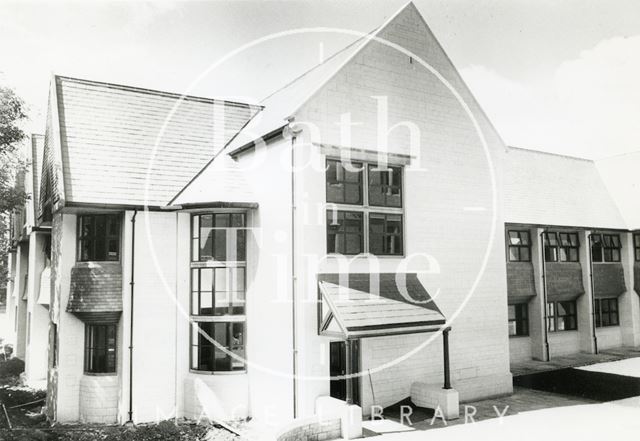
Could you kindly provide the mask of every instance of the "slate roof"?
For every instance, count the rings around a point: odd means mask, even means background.
[[[609,192],[619,208],[627,226],[631,229],[640,229],[640,181],[637,177],[640,169],[640,151],[595,160],[596,166],[602,177]]]
[[[32,200],[34,212],[34,219],[37,219],[39,211],[38,205],[39,201],[40,183],[44,150],[44,135],[32,134],[31,137],[31,158],[30,156],[32,173]]]
[[[80,203],[165,206],[249,120],[259,108],[247,104],[187,96],[107,83],[55,76],[51,107],[55,104],[58,121],[50,121],[51,125],[59,124],[59,143],[65,203]],[[50,161],[56,161],[56,154],[52,151]],[[57,136],[54,129],[48,136]],[[51,150],[56,143],[50,142]]]
[[[339,274],[318,274],[319,288],[345,338],[368,337],[380,335],[434,331],[434,326],[442,325],[447,321],[435,303],[414,273],[399,274],[393,273],[361,273]]]
[[[627,225],[620,211],[596,166],[595,162],[590,160],[525,149],[510,147],[505,155],[504,174],[505,222],[512,223],[619,229],[626,229]]]
[[[89,313],[122,312],[122,270],[119,262],[112,263],[92,263],[80,266],[76,265],[71,269],[70,295],[66,310],[67,312],[83,314]]]

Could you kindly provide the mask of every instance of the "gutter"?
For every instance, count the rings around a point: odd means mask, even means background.
[[[598,348],[596,328],[595,311],[595,286],[593,274],[593,268],[592,243],[592,238],[593,234],[591,232],[588,236],[588,245],[589,267],[589,273],[591,289],[591,294],[592,312],[591,316],[592,322],[592,335],[594,346],[594,353],[598,355]]]
[[[129,398],[128,419],[127,423],[133,424],[132,415],[133,417],[133,341],[134,319],[134,290],[135,280],[134,276],[135,272],[135,225],[137,213],[137,209],[135,209],[131,220],[132,231],[131,242],[131,262],[130,287],[130,331],[129,354]]]
[[[546,263],[544,243],[544,235],[547,231],[543,230],[540,235],[542,266],[543,292],[543,299],[544,303],[543,307],[544,313],[544,342],[546,362],[550,361],[550,352],[548,336],[548,305],[547,286],[546,267]]]

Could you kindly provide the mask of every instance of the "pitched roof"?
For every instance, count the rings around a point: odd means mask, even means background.
[[[511,147],[507,151],[504,167],[505,215],[505,222],[514,223],[584,227],[626,229],[626,224],[616,204],[595,165],[594,161],[585,159]]]
[[[283,127],[288,123],[288,119],[318,90],[338,72],[343,65],[365,45],[368,40],[368,37],[361,37],[315,66],[292,80],[265,98],[260,103],[264,108],[238,134],[227,146],[227,150],[231,155],[236,153],[255,140],[265,138],[271,133]]]
[[[40,183],[42,172],[42,166],[44,151],[44,135],[32,134],[31,137],[31,158],[30,156],[32,175],[32,200],[34,212],[34,219],[37,219],[39,211],[38,205],[39,201]]]
[[[120,85],[54,76],[54,95],[58,118],[49,124],[59,124],[59,144],[65,202],[76,203],[164,206],[176,195],[247,122],[259,108],[247,104],[181,95]]]
[[[172,205],[187,206],[203,205],[212,206],[236,206],[241,205],[254,207],[258,205],[244,173],[230,156],[226,154],[218,154],[191,183],[184,188],[170,204]]]
[[[233,155],[243,150],[257,140],[265,139],[269,135],[285,126],[290,118],[308,101],[330,81],[346,64],[376,38],[381,31],[407,8],[415,8],[412,2],[408,2],[382,24],[368,34],[357,37],[351,43],[302,74],[294,78],[282,87],[275,91],[260,102],[264,109],[227,145],[228,154]]]
[[[638,202],[640,199],[640,184],[636,178],[640,165],[640,151],[637,151],[600,159],[595,161],[597,167],[612,197],[616,202],[629,229],[640,229],[640,205]]]

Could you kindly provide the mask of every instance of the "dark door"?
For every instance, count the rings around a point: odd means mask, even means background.
[[[332,378],[330,381],[330,396],[342,400],[346,400],[346,390],[347,384],[346,379],[333,379],[333,377],[346,375],[346,346],[344,341],[330,342],[330,374]],[[352,361],[353,373],[360,373],[360,358],[359,341],[352,341]],[[352,377],[352,395],[355,404],[360,405],[360,377]]]

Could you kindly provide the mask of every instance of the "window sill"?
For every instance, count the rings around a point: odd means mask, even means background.
[[[561,330],[547,331],[551,334],[561,333],[570,332],[578,332],[578,329],[572,329],[568,330]]]
[[[229,371],[206,371],[190,369],[189,372],[192,374],[210,376],[227,376],[240,375],[247,374],[247,370]]]
[[[510,335],[509,338],[512,339],[519,339],[528,338],[531,336],[527,334],[528,335]]]
[[[620,326],[620,324],[617,324],[613,325],[606,325],[596,326],[596,330],[601,329],[619,328]]]
[[[86,376],[99,377],[114,377],[118,376],[117,372],[109,373],[95,373],[85,372],[82,374]]]
[[[336,258],[346,257],[351,259],[355,258],[368,259],[372,258],[385,259],[402,259],[406,257],[404,254],[400,255],[377,255],[369,253],[350,254],[334,253],[327,253],[326,256],[328,258]]]

